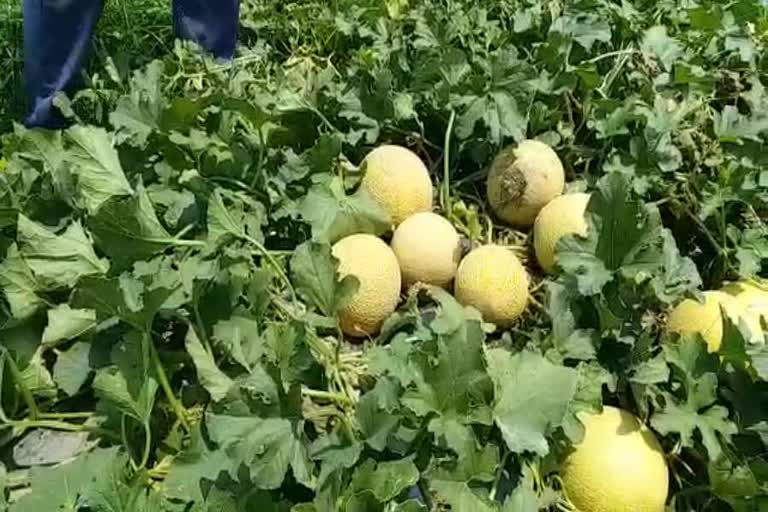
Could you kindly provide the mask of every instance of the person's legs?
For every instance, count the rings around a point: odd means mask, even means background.
[[[228,59],[233,57],[237,40],[239,21],[239,0],[174,0],[173,7],[174,28],[178,37],[193,40],[218,57]]]
[[[29,127],[61,128],[64,124],[64,120],[59,111],[53,105],[53,98],[59,91],[70,92],[76,87],[84,60],[89,48],[94,29],[102,10],[102,0],[24,0],[24,45],[25,79],[31,109],[24,123]]]

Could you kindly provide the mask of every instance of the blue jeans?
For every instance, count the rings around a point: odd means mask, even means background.
[[[60,128],[65,121],[53,104],[54,96],[59,92],[71,93],[76,87],[95,27],[102,12],[103,0],[24,0],[24,43],[25,77],[30,106],[30,111],[24,123],[29,127]],[[193,40],[218,57],[228,59],[234,55],[239,21],[239,0],[173,0],[173,20],[175,31],[180,38]]]

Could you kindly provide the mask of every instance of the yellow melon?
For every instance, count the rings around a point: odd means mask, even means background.
[[[490,206],[498,217],[504,221],[516,226],[527,227],[532,225],[539,211],[548,203],[563,192],[565,181],[564,168],[559,158],[552,148],[543,142],[532,140],[526,140],[518,145],[505,148],[492,163],[487,180],[487,194]]]
[[[456,298],[464,305],[473,307],[479,310],[485,320],[503,326],[508,326],[521,316],[527,305],[529,294],[529,277],[523,265],[514,253],[507,248],[496,245],[486,245],[473,250],[462,260],[457,271],[454,285]]]
[[[375,201],[387,211],[393,224],[396,226],[414,213],[431,211],[433,202],[433,189],[428,169],[419,157],[407,148],[394,145],[382,145],[371,151],[365,158],[362,164],[364,174],[361,187],[369,193]]]
[[[404,286],[408,287],[417,282],[443,287],[448,287],[453,279],[461,257],[461,241],[458,233],[451,223],[442,216],[429,212],[422,212],[411,216],[401,223],[395,231],[392,239],[391,246],[398,260],[402,273]]]
[[[572,193],[557,197],[551,201],[539,212],[534,224],[534,247],[536,256],[540,266],[547,272],[553,271],[556,260],[556,249],[558,241],[563,237],[569,234],[574,234],[586,237],[588,227],[585,216],[585,212],[591,195],[584,193]]]
[[[699,333],[707,344],[709,352],[717,352],[721,346],[723,332],[721,306],[727,313],[731,321],[738,324],[740,313],[740,308],[734,297],[722,291],[705,291],[703,295],[705,300],[703,303],[693,299],[685,299],[670,312],[667,323],[667,330],[672,333],[683,334],[692,334]]]
[[[612,407],[604,407],[602,413],[590,415],[584,419],[585,435],[583,440],[575,446],[564,462],[562,476],[566,496],[580,512],[664,512],[669,486],[669,474],[664,454],[655,435],[633,415],[625,411]]]
[[[749,341],[753,343],[765,343],[766,339],[766,333],[763,324],[768,325],[768,287],[760,281],[752,280],[747,280],[727,285],[723,290],[733,296],[741,312],[742,317],[750,332],[750,336]]]
[[[346,306],[340,313],[340,324],[345,334],[355,337],[373,336],[377,334],[384,320],[394,312],[399,300],[401,285],[401,273],[396,257],[388,245],[377,237],[367,234],[355,234],[338,241],[332,248],[333,255],[339,260],[339,274],[341,278],[351,274],[359,280],[359,289]]]

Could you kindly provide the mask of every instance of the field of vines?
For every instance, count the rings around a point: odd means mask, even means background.
[[[108,2],[83,89],[55,101],[71,126],[58,132],[23,127],[20,9],[0,7],[1,64],[0,137],[0,512],[768,512],[768,6],[757,0],[243,0],[239,51],[232,62],[216,61],[191,43],[171,40],[169,5],[157,0]],[[409,273],[392,235],[399,223],[363,182],[374,167],[365,157],[384,145],[408,148],[429,171],[431,211],[455,229],[458,267],[441,283],[399,280]],[[562,164],[565,184],[554,195],[588,194],[582,230],[561,234],[551,269],[541,263],[536,227],[509,222],[489,201],[488,175],[499,154],[535,140],[549,146]],[[397,305],[363,336],[346,325],[350,311],[373,316],[357,298],[387,265],[360,250],[349,257],[366,263],[363,273],[348,272],[339,244],[362,235],[397,253]],[[523,287],[523,311],[502,321],[495,303],[509,303],[507,264],[480,265],[471,295],[460,291],[459,275],[472,254],[491,246],[521,266],[512,284]],[[409,240],[426,275],[439,266],[437,231],[426,230]],[[618,425],[590,435],[590,426],[613,411],[623,414]],[[410,197],[415,189],[403,186],[394,200]],[[580,211],[559,221],[582,220]]]

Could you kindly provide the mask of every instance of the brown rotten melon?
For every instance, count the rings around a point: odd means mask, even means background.
[[[513,225],[523,227],[531,226],[540,210],[553,199],[562,193],[566,181],[562,163],[552,148],[543,142],[532,140],[526,140],[518,145],[505,148],[492,163],[487,180],[487,194],[490,206],[500,219]]]

